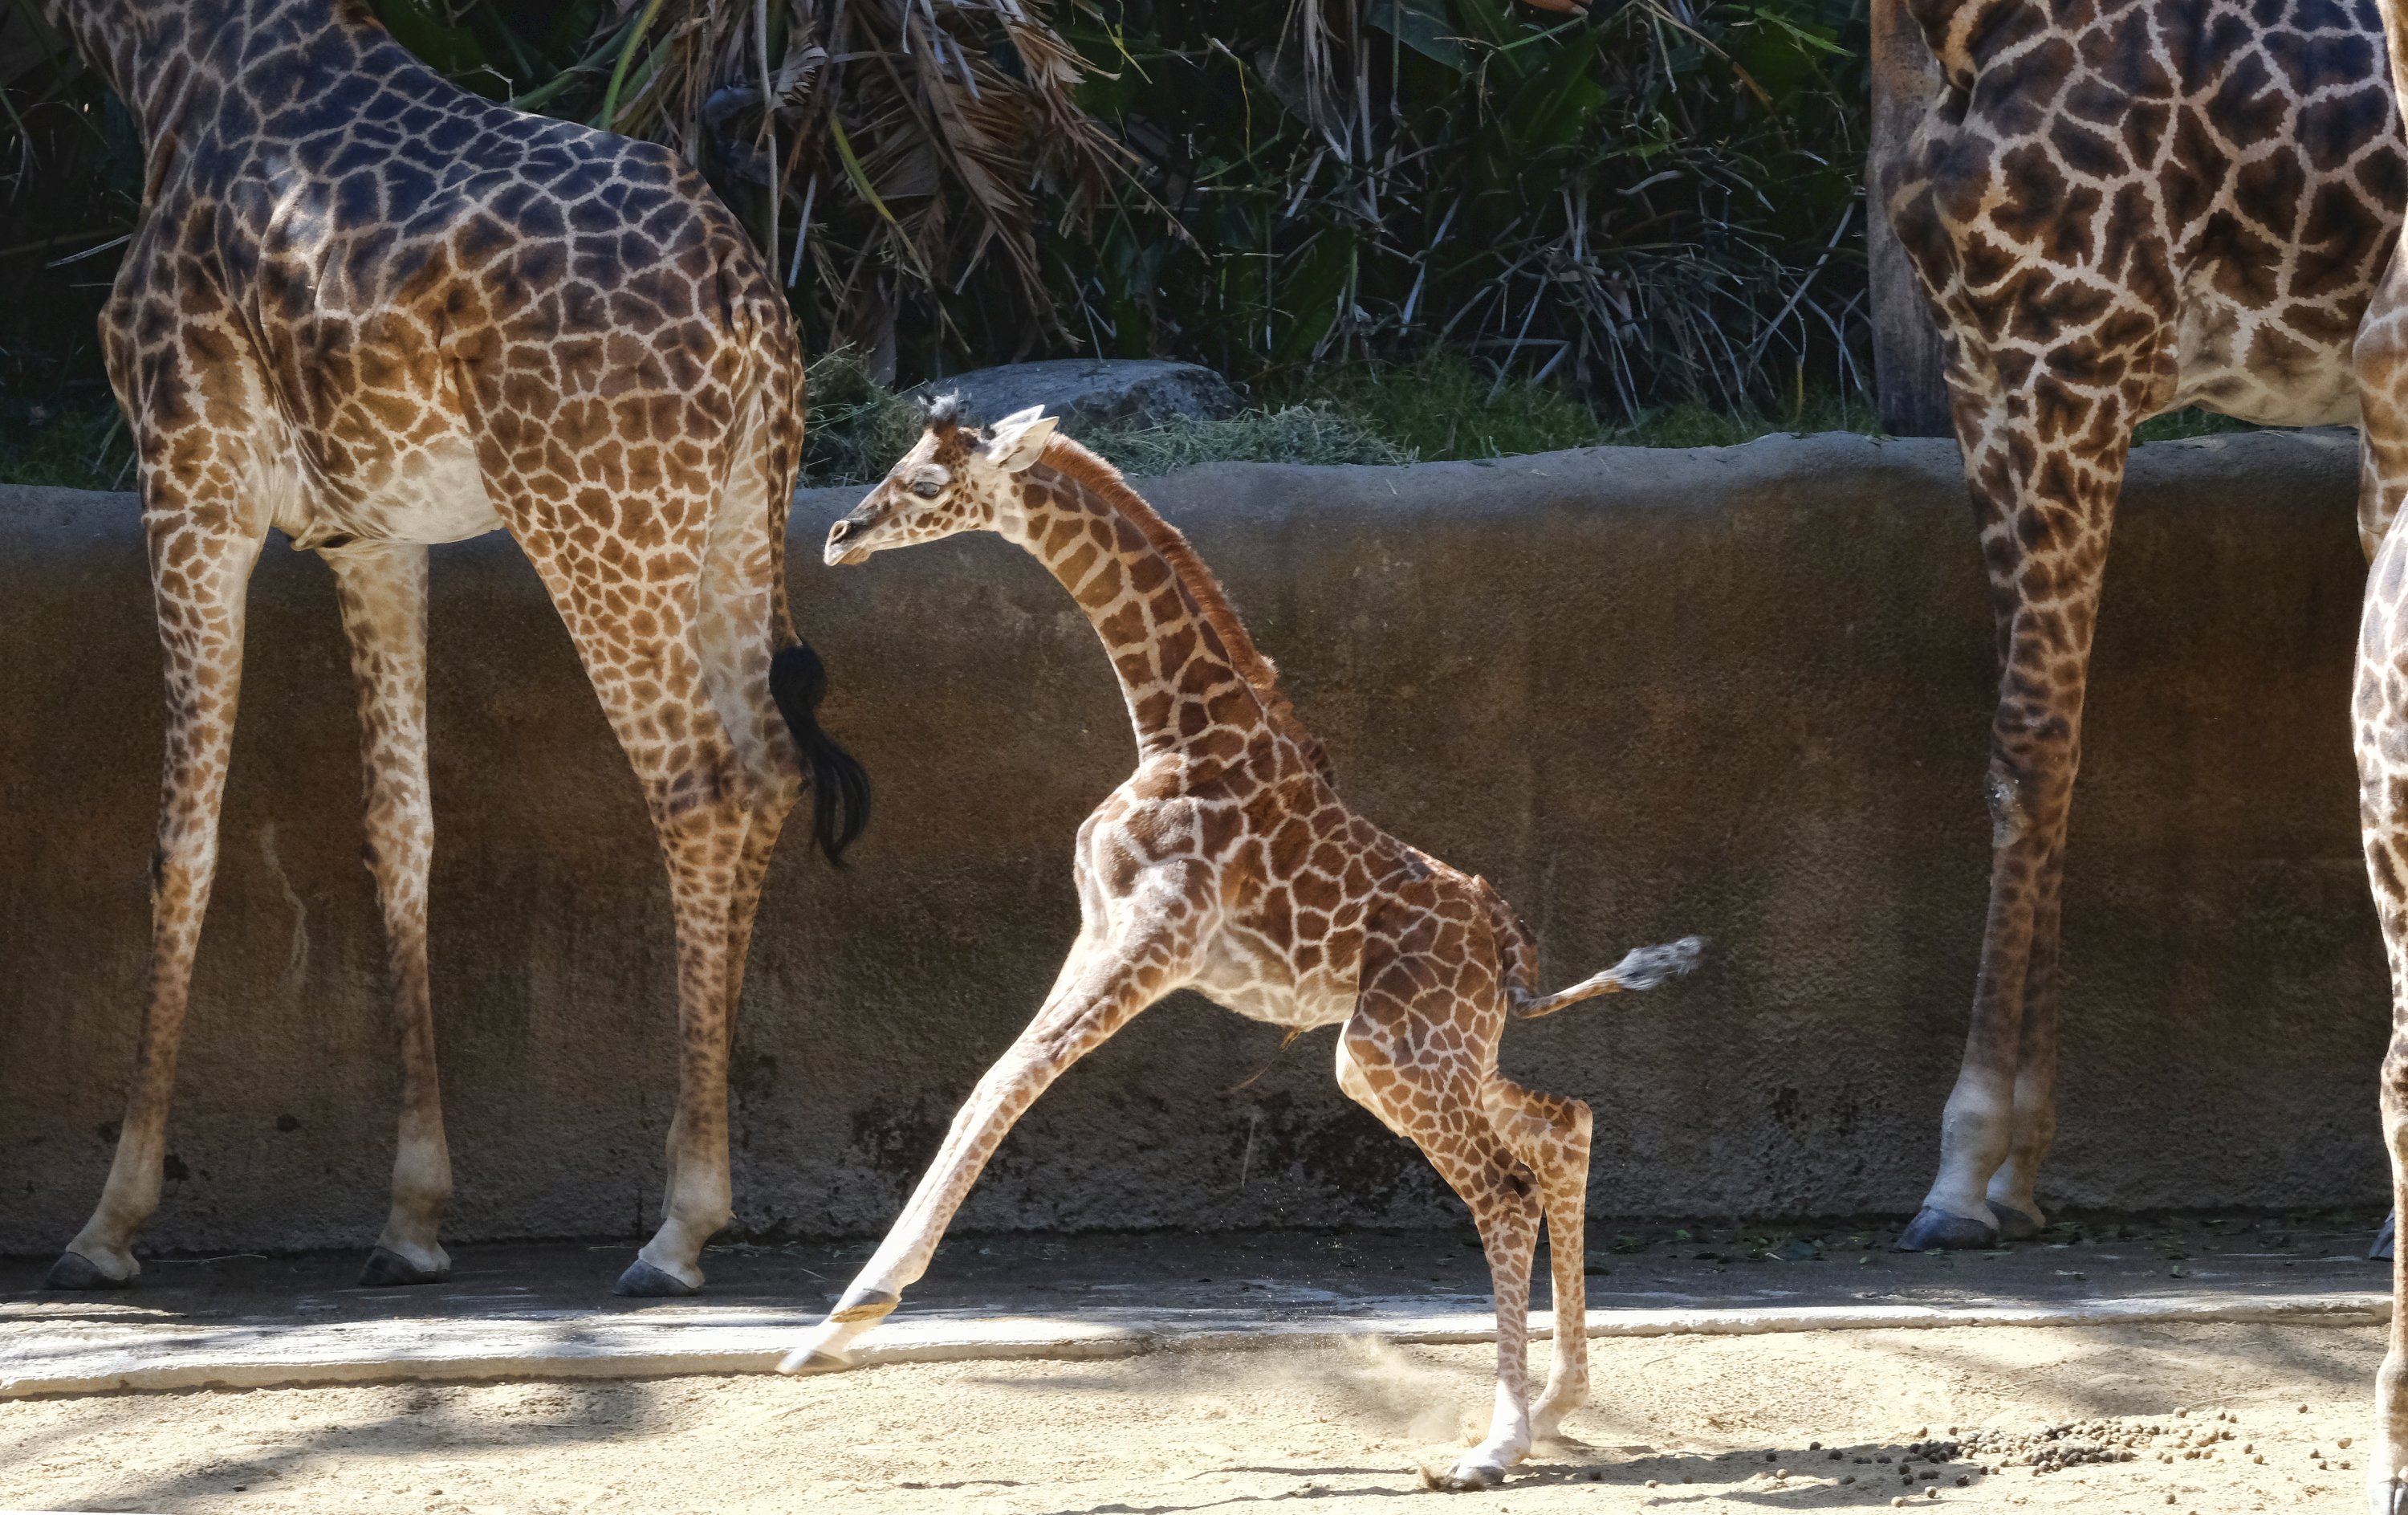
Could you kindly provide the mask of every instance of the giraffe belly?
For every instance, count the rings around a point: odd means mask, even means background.
[[[445,433],[427,442],[411,444],[363,469],[357,477],[328,479],[320,488],[297,491],[278,513],[276,524],[292,537],[296,551],[336,546],[351,541],[432,544],[460,541],[494,531],[504,524],[486,489],[475,450],[466,437]]]
[[[2195,288],[2184,298],[2176,323],[2176,386],[2166,411],[2196,405],[2260,426],[2356,425],[2359,409],[2349,342],[2333,343],[2284,326],[2273,310],[2255,310]]]
[[[1253,1019],[1298,1031],[1340,1022],[1353,1014],[1356,998],[1355,985],[1323,968],[1299,974],[1286,958],[1266,944],[1240,939],[1234,933],[1226,933],[1211,947],[1191,987],[1219,1005]]]

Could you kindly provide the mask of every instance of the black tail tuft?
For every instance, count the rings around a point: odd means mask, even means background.
[[[860,836],[870,811],[870,783],[864,768],[820,727],[815,713],[826,691],[826,678],[821,660],[809,644],[800,642],[774,652],[769,671],[770,692],[799,750],[811,790],[816,841],[831,863],[842,867],[841,854]]]
[[[1625,989],[1642,990],[1656,987],[1670,978],[1687,974],[1697,966],[1704,944],[1702,938],[1690,936],[1672,943],[1632,950],[1608,972]]]

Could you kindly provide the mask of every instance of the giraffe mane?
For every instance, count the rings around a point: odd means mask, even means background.
[[[1325,747],[1303,725],[1286,696],[1278,688],[1276,665],[1255,646],[1223,587],[1185,538],[1134,490],[1116,468],[1072,440],[1056,433],[1039,459],[1043,466],[1097,497],[1140,531],[1150,545],[1160,554],[1221,642],[1235,668],[1258,698],[1273,728],[1293,741],[1322,778],[1334,783],[1334,774]]]

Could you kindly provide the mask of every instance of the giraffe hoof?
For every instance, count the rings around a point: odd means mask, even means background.
[[[684,1297],[698,1293],[698,1285],[691,1285],[638,1258],[621,1276],[613,1287],[614,1294],[632,1297]]]
[[[1924,1206],[1895,1243],[1895,1250],[1906,1251],[1985,1249],[1996,1246],[1999,1236],[1996,1227]]]
[[[827,1318],[831,1322],[849,1323],[881,1320],[895,1309],[899,1303],[899,1295],[892,1291],[869,1290],[850,1290]]]
[[[2387,1216],[2367,1254],[2370,1260],[2388,1261],[2393,1259],[2395,1248],[2395,1233],[2397,1217],[2396,1213]]]
[[[110,1276],[97,1264],[79,1252],[69,1250],[63,1253],[45,1277],[42,1288],[53,1291],[94,1291],[125,1289],[133,1282],[133,1274],[122,1277]]]
[[[1480,1492],[1497,1488],[1505,1480],[1506,1469],[1498,1464],[1467,1458],[1443,1474],[1425,1465],[1421,1470],[1425,1487],[1444,1492]]]
[[[1998,1201],[1990,1201],[1991,1208],[1999,1222],[1998,1237],[2001,1241],[2024,1241],[2038,1235],[2045,1228],[2045,1221],[2041,1216]]]
[[[805,1376],[847,1371],[854,1365],[849,1358],[822,1350],[805,1350],[793,1353],[780,1363],[779,1372],[792,1376]]]
[[[357,1288],[382,1288],[431,1284],[448,1281],[450,1275],[448,1267],[430,1270],[420,1267],[392,1249],[380,1246],[372,1250],[361,1273]]]

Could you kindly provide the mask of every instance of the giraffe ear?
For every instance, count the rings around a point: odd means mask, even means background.
[[[1037,461],[1058,426],[1058,418],[1043,416],[1041,406],[1033,406],[1007,416],[994,425],[984,449],[990,459],[997,467],[1008,471],[1024,471]]]

